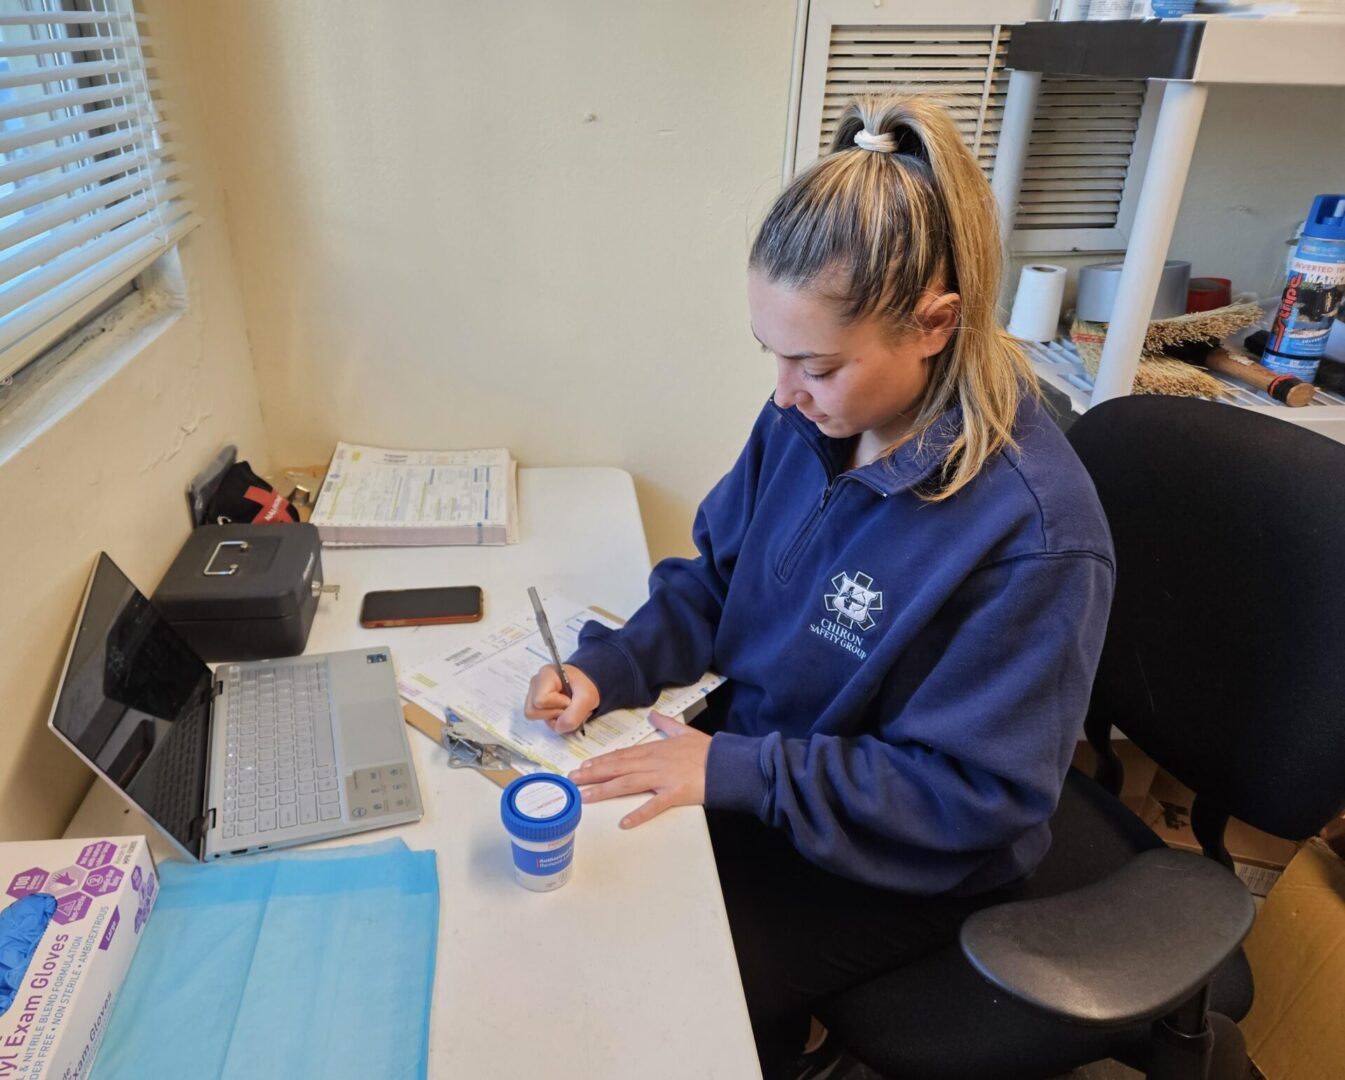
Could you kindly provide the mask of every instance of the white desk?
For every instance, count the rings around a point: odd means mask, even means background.
[[[530,893],[513,882],[508,842],[499,820],[499,789],[479,774],[447,769],[445,752],[412,729],[409,733],[427,812],[420,823],[334,842],[356,843],[396,834],[412,848],[437,851],[440,886],[440,929],[431,1022],[429,1075],[438,1078],[717,1078],[736,1080],[760,1076],[703,813],[691,807],[671,811],[628,833],[617,826],[631,799],[586,806],[577,839],[574,879],[555,894]],[[339,600],[323,596],[307,648],[317,653],[386,642],[398,663],[414,663],[476,635],[504,615],[526,609],[528,584],[627,615],[645,598],[649,560],[631,478],[615,469],[525,469],[520,471],[521,542],[499,548],[324,549],[326,581],[342,586]],[[433,584],[481,584],[486,595],[482,624],[364,631],[356,619],[365,591]],[[78,811],[66,836],[157,834],[99,781]]]

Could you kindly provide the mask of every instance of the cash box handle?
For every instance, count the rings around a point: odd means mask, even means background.
[[[221,550],[227,547],[237,547],[241,553],[250,549],[247,541],[239,540],[226,540],[218,543],[207,562],[203,572],[204,576],[231,576],[238,570],[238,563],[231,563],[227,569],[215,570],[211,569]]]

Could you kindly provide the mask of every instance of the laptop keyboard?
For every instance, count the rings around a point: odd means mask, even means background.
[[[151,817],[164,824],[175,837],[188,836],[198,841],[202,814],[200,794],[205,765],[209,727],[205,720],[208,713],[206,707],[198,705],[179,717],[163,740],[150,751],[155,767],[141,769],[136,775],[137,787],[143,785],[146,778],[152,778]],[[155,721],[142,721],[138,728],[152,744],[154,738]]]
[[[221,835],[226,839],[263,837],[277,830],[341,819],[326,660],[313,663],[228,670],[225,676],[227,697],[225,779]]]

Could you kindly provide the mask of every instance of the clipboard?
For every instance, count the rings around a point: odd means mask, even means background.
[[[422,707],[410,702],[402,702],[402,709],[404,718],[407,724],[427,737],[437,746],[442,746],[441,737],[444,722]],[[488,770],[475,767],[469,767],[475,772],[489,780],[501,789],[522,775],[512,768],[500,770]]]
[[[410,702],[402,701],[403,716],[407,724],[428,738],[437,746],[441,745],[441,733],[445,722],[419,705]],[[489,770],[473,767],[472,770],[502,789],[522,775],[516,770],[511,768],[500,770]],[[589,605],[588,609],[619,624],[624,624],[624,619],[594,605]]]

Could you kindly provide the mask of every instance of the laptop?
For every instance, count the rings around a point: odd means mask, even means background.
[[[285,847],[416,821],[423,812],[388,648],[378,647],[245,663],[223,663],[213,672],[104,552],[91,573],[48,724],[51,730],[120,794],[149,817],[184,857],[205,861]]]

